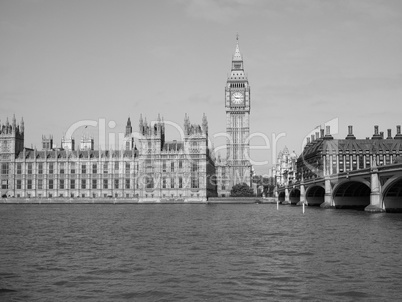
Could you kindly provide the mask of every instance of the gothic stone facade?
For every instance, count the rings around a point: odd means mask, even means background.
[[[0,140],[0,176],[2,196],[29,198],[92,198],[107,197],[136,199],[140,201],[160,201],[205,202],[208,196],[216,195],[216,185],[212,182],[215,169],[213,161],[209,155],[208,140],[208,124],[204,115],[202,126],[192,125],[186,115],[184,127],[185,131],[184,141],[165,142],[165,126],[160,118],[153,124],[140,120],[140,137],[138,150],[134,143],[134,139],[131,128],[131,121],[129,120],[126,127],[125,150],[109,151],[93,150],[93,139],[83,139],[79,150],[75,150],[74,138],[63,138],[62,148],[54,149],[52,138],[43,137],[43,150],[24,148],[24,121],[17,125],[14,117],[11,125],[8,121],[1,127]]]
[[[228,134],[226,153],[226,159],[222,159],[218,157],[216,164],[218,184],[218,196],[229,196],[232,186],[239,183],[245,183],[251,186],[251,177],[252,171],[249,159],[249,142],[248,142],[250,130],[249,122],[250,112],[250,86],[246,75],[244,71],[243,59],[237,42],[235,53],[232,59],[231,73],[227,81],[225,88],[226,129],[227,136]]]

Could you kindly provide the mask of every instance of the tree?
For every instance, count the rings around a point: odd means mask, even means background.
[[[232,188],[230,196],[233,197],[252,197],[254,196],[254,192],[252,188],[251,188],[245,183],[241,183],[234,185]]]
[[[269,178],[264,177],[262,183],[262,184],[264,188],[263,192],[265,193],[265,196],[270,197],[274,196],[273,195],[274,190],[275,186],[275,179],[272,177],[267,177]]]

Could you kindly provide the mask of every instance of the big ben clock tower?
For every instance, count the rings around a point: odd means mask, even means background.
[[[235,52],[232,59],[231,70],[230,76],[228,77],[225,89],[226,128],[228,136],[227,149],[227,159],[226,163],[229,176],[228,190],[235,184],[244,182],[251,186],[251,165],[249,159],[249,144],[248,140],[249,136],[250,96],[250,87],[247,77],[244,72],[243,59],[239,49],[238,35]]]

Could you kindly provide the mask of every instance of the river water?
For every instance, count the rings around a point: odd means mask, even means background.
[[[301,207],[272,205],[268,204],[226,205],[112,205],[34,205],[13,205],[1,204],[0,209],[0,301],[304,301],[382,301],[399,299],[402,295],[402,214],[370,214],[362,211],[307,208],[303,215]]]

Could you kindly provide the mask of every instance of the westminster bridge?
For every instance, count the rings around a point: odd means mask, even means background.
[[[370,212],[402,212],[402,163],[396,163],[382,166],[373,165],[369,168],[362,169],[333,174],[324,175],[306,180],[301,180],[289,185],[278,187],[276,196],[281,204],[290,204],[299,205],[304,203],[310,206],[318,206],[328,208],[350,208],[363,209]]]

